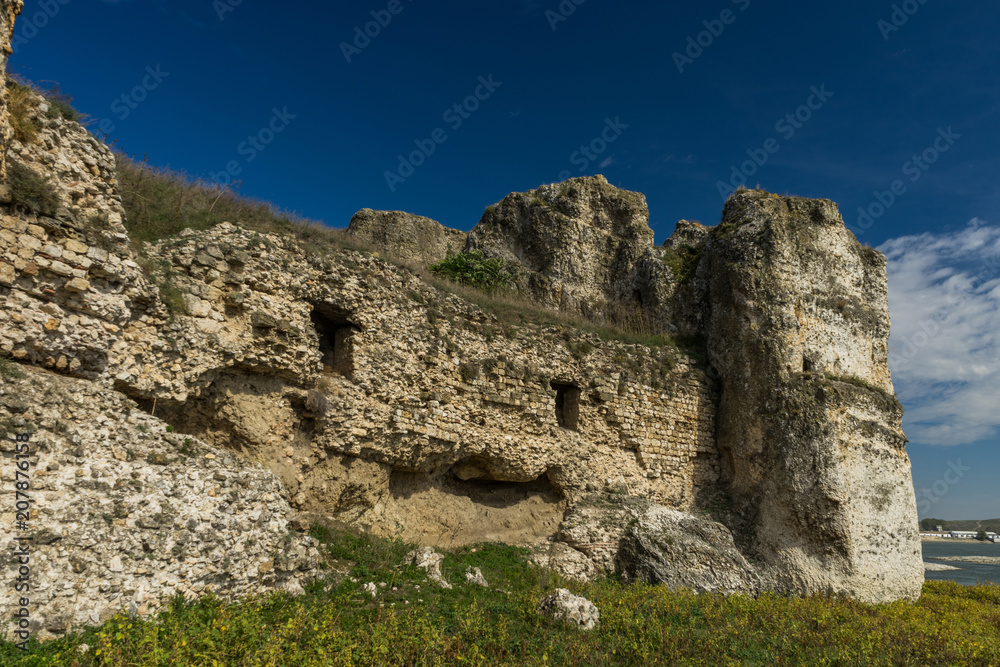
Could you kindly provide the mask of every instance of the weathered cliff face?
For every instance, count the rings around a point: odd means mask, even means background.
[[[15,20],[23,8],[23,0],[0,0],[0,183],[6,182],[6,159],[7,149],[13,136],[13,130],[10,123],[8,107],[8,96],[6,86],[1,83],[6,81],[7,73],[7,61],[12,52],[12,43]]]
[[[0,209],[0,346],[3,356],[24,362],[28,377],[18,379],[17,365],[0,375],[0,449],[7,472],[13,469],[17,433],[30,433],[31,515],[26,530],[36,539],[32,559],[32,636],[43,638],[104,620],[118,611],[152,614],[173,594],[197,595],[210,590],[223,597],[281,590],[299,591],[316,573],[319,557],[310,539],[294,533],[285,538],[292,514],[279,479],[270,472],[173,430],[172,426],[144,413],[112,386],[114,371],[122,365],[110,352],[130,328],[169,324],[170,312],[131,254],[115,187],[114,156],[77,124],[45,117],[34,144],[11,142],[9,157],[50,181],[54,197],[45,213],[12,204]],[[15,522],[15,496],[0,495],[0,515],[9,527]],[[11,619],[17,600],[7,595],[0,603],[0,617]],[[7,530],[0,547],[13,554],[15,531]],[[5,622],[0,631],[6,639],[14,627]]]
[[[901,426],[902,409],[893,394],[887,365],[888,309],[884,258],[872,249],[862,247],[846,229],[834,203],[776,196],[757,191],[737,193],[727,204],[722,224],[712,232],[697,274],[708,283],[708,352],[722,383],[717,439],[732,499],[748,530],[738,536],[747,549],[766,564],[762,571],[773,589],[801,592],[839,591],[867,601],[919,596],[922,577],[910,467]]]
[[[467,249],[481,250],[488,256],[503,257],[514,274],[519,290],[544,305],[596,316],[607,312],[610,307],[637,308],[639,301],[633,274],[637,263],[653,243],[653,231],[648,227],[649,215],[644,196],[610,186],[603,176],[570,179],[564,183],[549,185],[524,193],[513,193],[497,204],[488,208],[479,223],[469,234]]]
[[[466,243],[467,234],[458,230],[450,229],[431,219],[399,211],[374,211],[370,209],[363,209],[352,217],[347,232],[367,244],[400,259],[413,261],[426,266],[462,251]]]
[[[196,596],[211,591],[224,598],[278,590],[301,593],[303,584],[316,576],[319,555],[311,538],[290,531],[290,512],[279,480],[265,469],[237,459],[231,452],[207,446],[197,439],[174,432],[164,422],[137,409],[131,401],[106,386],[27,367],[22,379],[0,376],[0,451],[7,472],[12,470],[17,443],[13,440],[14,433],[29,433],[30,468],[26,471],[31,509],[27,528],[14,531],[15,494],[0,493],[0,515],[8,527],[0,538],[0,548],[13,555],[17,536],[30,535],[31,635],[41,639],[102,622],[121,610],[144,616],[154,613],[174,595]],[[7,622],[19,608],[17,596],[0,596],[1,635],[6,639],[13,626]]]

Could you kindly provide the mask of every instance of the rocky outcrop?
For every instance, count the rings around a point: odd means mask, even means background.
[[[424,546],[412,551],[407,554],[404,563],[407,565],[414,565],[427,573],[428,578],[439,586],[446,589],[451,589],[452,585],[445,579],[441,570],[441,566],[444,556],[434,550],[433,548]]]
[[[396,258],[412,261],[424,266],[428,266],[462,250],[466,243],[467,233],[448,228],[431,219],[399,211],[376,211],[369,209],[362,209],[353,216],[346,232],[367,244]]]
[[[12,52],[12,44],[15,20],[23,8],[23,0],[0,0],[0,184],[6,181],[6,156],[8,147],[13,136],[13,130],[11,126],[8,107],[8,94],[5,86],[1,83],[7,80],[7,61]]]
[[[16,368],[0,376],[0,446],[6,466],[13,463],[16,448],[28,454],[21,478],[29,481],[28,489],[18,500],[29,499],[30,517],[15,530],[15,493],[0,493],[0,514],[7,526],[0,541],[0,550],[13,555],[18,544],[29,544],[31,635],[42,639],[101,622],[120,611],[148,617],[176,594],[192,597],[211,591],[223,598],[281,590],[301,594],[303,584],[316,576],[320,557],[311,538],[290,531],[290,512],[277,477],[259,466],[237,461],[233,454],[177,432],[112,389],[89,381],[66,378],[30,366],[20,373]],[[18,609],[18,596],[0,596],[0,634],[6,639],[14,626],[8,622]],[[30,435],[28,443],[14,442],[14,434]],[[28,535],[29,542],[14,541]]]
[[[747,526],[741,545],[764,563],[760,571],[771,589],[809,593],[831,591],[870,601],[917,597],[923,584],[913,488],[901,425],[902,409],[894,395],[887,365],[888,317],[885,259],[876,251],[861,246],[846,228],[833,202],[777,196],[762,192],[745,190],[728,200],[722,222],[706,244],[697,276],[708,284],[708,354],[722,384],[717,439],[729,493]]]
[[[519,292],[545,305],[595,316],[603,315],[613,308],[635,308],[638,304],[633,273],[637,263],[653,244],[653,233],[648,224],[649,215],[644,195],[612,187],[603,176],[573,178],[563,183],[543,186],[525,193],[513,193],[488,209],[469,235],[467,250],[482,250],[488,256],[505,258],[508,269],[513,271]]]

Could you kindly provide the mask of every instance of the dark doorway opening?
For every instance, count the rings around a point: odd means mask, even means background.
[[[812,372],[814,369],[813,363],[809,360],[803,357],[803,372]]]
[[[352,379],[354,370],[354,334],[359,330],[345,315],[331,308],[320,306],[315,306],[311,314],[311,319],[319,339],[319,348],[322,358],[323,372],[339,374]]]
[[[552,382],[551,386],[556,392],[556,406],[555,404],[557,422],[560,427],[572,430],[578,430],[580,393],[580,389],[574,385]]]

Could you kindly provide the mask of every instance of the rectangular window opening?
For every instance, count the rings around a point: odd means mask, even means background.
[[[552,382],[551,386],[556,392],[556,403],[555,407],[557,422],[560,427],[575,431],[578,430],[580,393],[580,389],[574,385]]]
[[[349,378],[353,378],[354,366],[354,359],[353,338],[358,329],[353,323],[343,317],[324,313],[314,308],[311,318],[319,340],[319,349],[322,359],[323,373],[335,373]]]

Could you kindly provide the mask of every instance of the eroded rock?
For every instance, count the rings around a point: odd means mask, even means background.
[[[441,566],[444,556],[438,553],[431,547],[424,546],[410,552],[406,556],[405,563],[415,565],[419,568],[425,570],[429,579],[445,589],[451,589],[452,585],[445,580],[441,570]]]
[[[600,624],[600,613],[598,607],[585,598],[573,594],[566,589],[559,588],[551,595],[543,599],[538,606],[538,613],[555,619],[564,621],[583,630],[592,630],[598,628]]]
[[[461,251],[465,246],[467,233],[448,228],[431,219],[399,211],[375,211],[371,209],[363,209],[352,217],[347,232],[362,241],[382,251],[401,259],[411,260],[425,266],[429,265]]]
[[[626,529],[618,547],[616,563],[624,581],[666,585],[673,590],[683,588],[699,592],[739,593],[756,594],[760,589],[760,583],[753,567],[736,547],[729,529],[719,523],[662,507],[652,507],[633,521]]]

